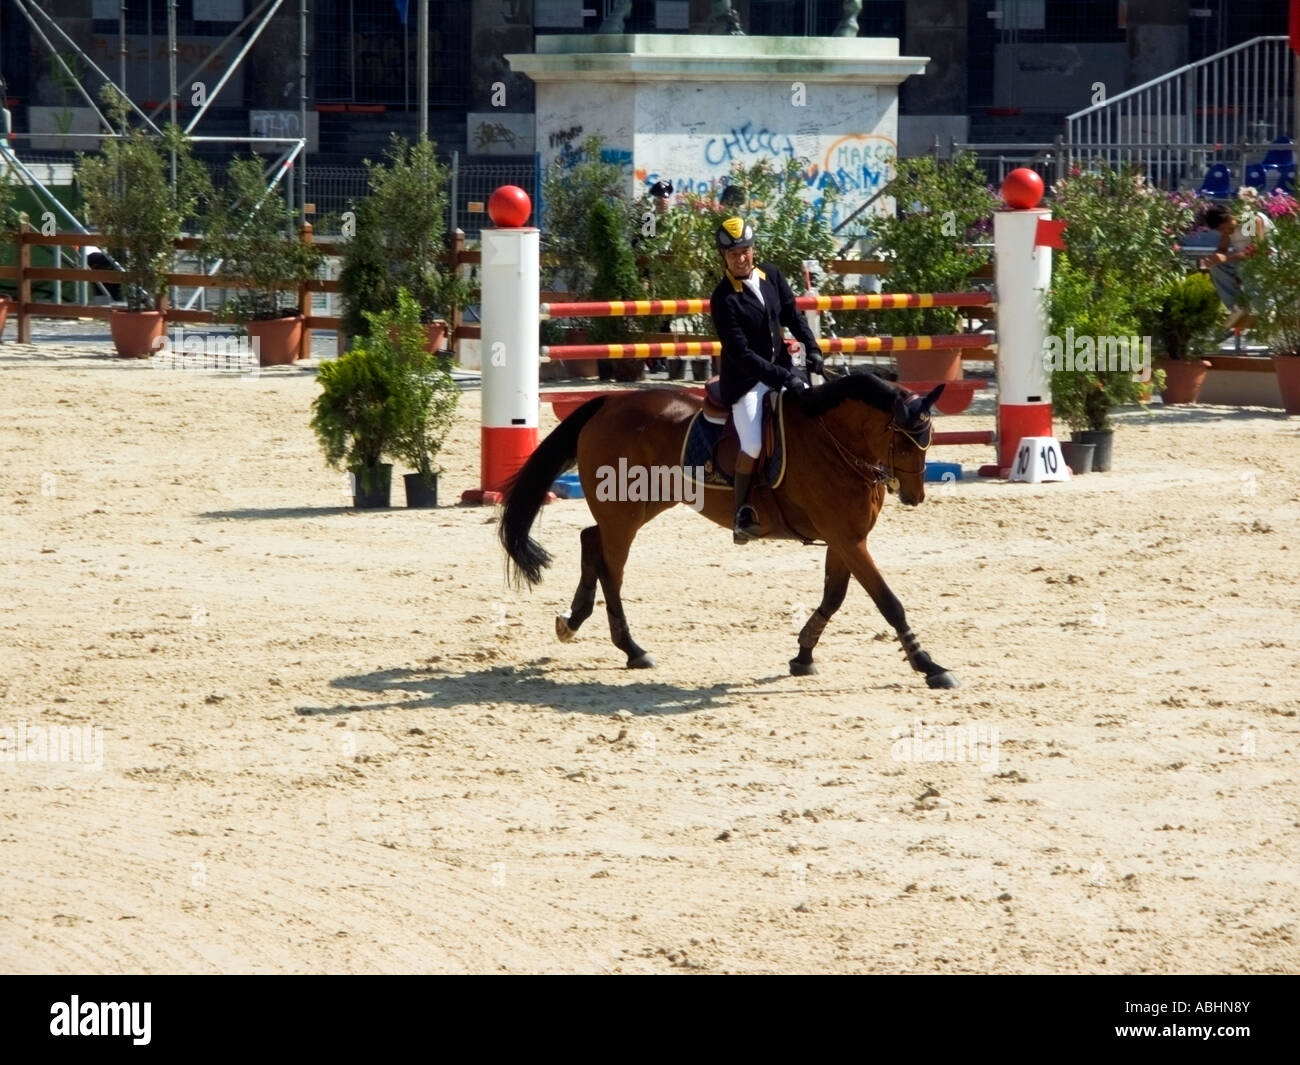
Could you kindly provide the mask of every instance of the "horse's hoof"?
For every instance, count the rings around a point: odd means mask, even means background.
[[[797,659],[792,659],[789,663],[791,676],[806,676],[818,674],[818,670],[815,664],[811,662],[805,663],[801,662]]]
[[[635,657],[629,657],[627,665],[629,669],[643,669],[654,668],[656,663],[648,652],[643,652]]]
[[[575,630],[568,625],[568,614],[561,614],[556,616],[555,623],[556,635],[561,642],[571,642],[574,638],[576,634]]]
[[[945,670],[926,676],[926,682],[929,687],[933,689],[954,689],[961,686],[958,680],[950,671]]]

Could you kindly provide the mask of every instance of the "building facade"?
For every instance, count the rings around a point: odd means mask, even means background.
[[[1286,32],[1286,5],[1233,3],[1223,0],[1159,0],[860,0],[859,35],[898,37],[902,55],[930,56],[925,74],[903,84],[899,109],[899,154],[915,154],[939,140],[1043,142],[1062,132],[1064,116],[1088,105],[1100,83],[1108,96],[1251,37]],[[300,17],[306,7],[309,173],[358,167],[362,159],[379,155],[391,132],[415,136],[418,111],[418,0],[284,0],[195,131],[215,136],[299,135]],[[537,36],[595,32],[613,9],[626,10],[625,32],[702,34],[710,31],[710,0],[429,0],[429,133],[446,159],[457,152],[462,165],[530,176],[536,156],[532,137],[534,89],[528,78],[510,68],[505,55],[534,51]],[[68,64],[93,94],[100,82],[89,63],[118,79],[125,42],[127,87],[138,102],[165,106],[169,96],[168,24],[172,0],[126,0],[125,37],[121,32],[121,0],[25,0],[23,7],[47,10],[76,47],[55,41]],[[17,149],[68,157],[74,146],[57,133],[96,128],[90,112],[15,0],[0,0],[0,64],[15,131],[43,135]],[[179,113],[183,121],[194,112],[193,83],[212,89],[229,69],[251,29],[227,40],[251,14],[254,27],[268,0],[175,0]],[[751,35],[826,36],[841,19],[844,0],[733,0]],[[196,76],[189,72],[216,55]]]

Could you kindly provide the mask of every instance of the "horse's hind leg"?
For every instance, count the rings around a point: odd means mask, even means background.
[[[579,585],[572,600],[570,612],[556,616],[556,634],[562,642],[571,642],[580,627],[593,612],[601,553],[601,540],[599,526],[592,526],[582,530],[580,535],[581,547],[581,572]]]
[[[811,675],[817,673],[812,653],[826,625],[843,603],[851,574],[848,564],[829,546],[826,554],[824,591],[821,603],[808,619],[800,632],[798,641],[799,649],[797,657],[789,661],[791,674],[797,676]]]

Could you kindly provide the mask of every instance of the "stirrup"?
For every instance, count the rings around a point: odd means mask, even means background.
[[[758,523],[756,512],[751,504],[744,504],[737,510],[733,530],[733,543],[738,544],[744,544],[761,537],[762,533],[761,527]]]

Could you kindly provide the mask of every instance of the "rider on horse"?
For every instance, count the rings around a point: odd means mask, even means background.
[[[745,544],[762,533],[755,513],[747,500],[760,449],[762,398],[767,391],[809,388],[808,382],[793,365],[781,328],[787,326],[804,347],[807,371],[821,374],[823,367],[820,349],[802,314],[796,310],[794,294],[778,269],[772,263],[754,264],[754,229],[739,216],[726,219],[715,232],[715,243],[724,261],[726,273],[711,296],[711,312],[722,349],[720,383],[723,399],[731,406],[740,445],[734,480],[735,517],[733,539],[736,544]]]

